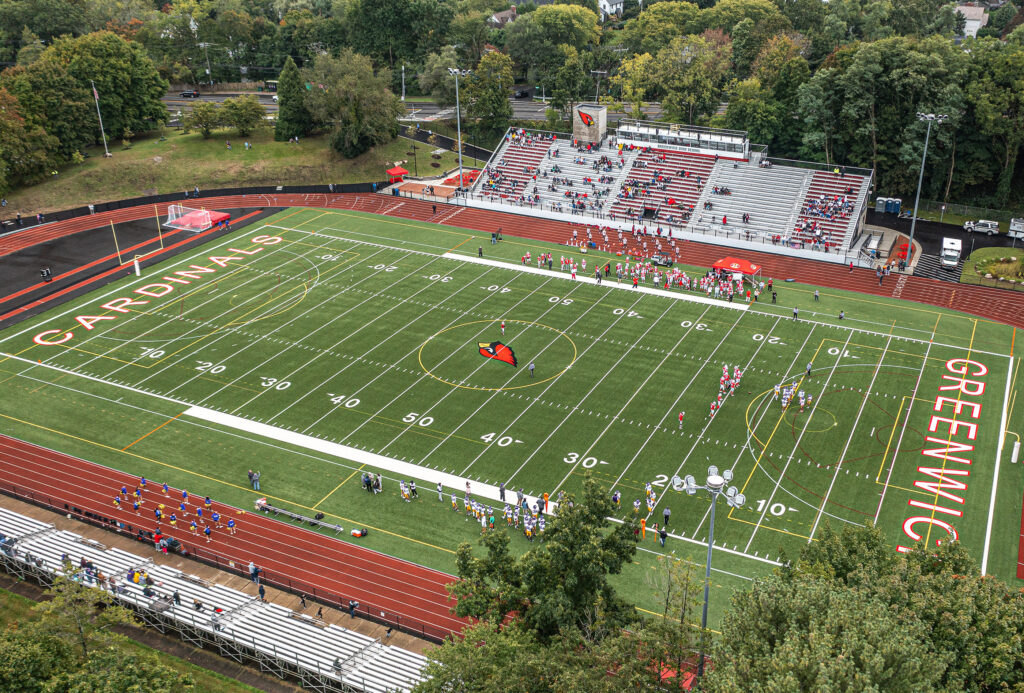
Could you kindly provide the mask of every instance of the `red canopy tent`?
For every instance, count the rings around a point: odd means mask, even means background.
[[[389,183],[402,182],[402,176],[410,174],[407,170],[399,166],[396,166],[386,171],[386,172],[389,177]]]
[[[745,260],[732,257],[726,257],[717,261],[712,267],[719,270],[735,273],[741,273],[745,275],[754,276],[760,275],[762,267]]]

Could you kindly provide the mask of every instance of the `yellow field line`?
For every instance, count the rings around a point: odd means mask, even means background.
[[[447,251],[449,253],[453,252],[460,247],[466,243],[478,237],[470,236],[458,244]]]
[[[336,491],[340,488],[355,475],[364,469],[365,465],[365,463],[355,470],[332,490],[313,506],[314,509],[318,508],[326,500]]]
[[[897,415],[894,420],[894,424],[887,443],[886,449],[883,456],[875,482],[880,483],[880,479],[890,448],[895,432],[899,424],[900,418],[902,415],[902,409],[907,398],[907,396],[903,396],[901,400]]]
[[[251,488],[242,486],[168,463],[131,452],[123,451],[108,445],[69,433],[13,417],[0,413],[0,417],[92,445],[111,451],[128,455],[150,463],[238,490],[254,493]],[[427,542],[369,525],[350,518],[329,513],[324,514],[350,524],[363,526],[374,531],[454,555],[456,551]],[[260,496],[290,504],[300,509],[314,511],[314,508],[283,498],[260,492]]]
[[[177,419],[184,413],[184,411],[170,418],[166,421],[134,441],[120,450],[123,452],[137,443],[156,432]]]
[[[743,493],[759,466],[760,462],[778,429],[785,418],[785,410],[782,410],[775,426],[763,446],[761,451],[756,459],[755,464],[739,492]],[[811,360],[812,362],[816,359],[819,352],[826,340],[822,339]],[[797,388],[798,390],[805,377],[805,375],[800,378]],[[728,518],[734,519],[732,515],[732,508],[730,508]]]

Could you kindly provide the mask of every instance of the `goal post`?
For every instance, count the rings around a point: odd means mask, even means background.
[[[212,226],[211,215],[209,210],[188,207],[178,204],[168,205],[167,217],[163,225],[167,227],[195,232],[205,231]]]

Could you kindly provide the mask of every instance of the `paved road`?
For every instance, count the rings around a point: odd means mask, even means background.
[[[455,107],[443,107],[438,104],[429,102],[406,102],[406,115],[402,120],[425,122],[454,117]],[[226,93],[202,94],[197,98],[181,98],[177,92],[168,93],[162,100],[173,117],[179,111],[185,113],[190,111],[193,104],[198,101],[221,102],[238,94]],[[544,102],[527,99],[510,99],[515,119],[544,120],[546,106]],[[259,102],[271,113],[276,113],[279,105],[273,101],[273,94],[260,93],[255,94]],[[645,116],[652,118],[660,117],[660,106],[656,104],[644,108]],[[612,115],[625,115],[613,112]]]

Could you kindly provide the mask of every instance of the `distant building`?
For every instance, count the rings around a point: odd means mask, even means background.
[[[624,8],[624,0],[598,0],[599,8],[604,16],[616,15],[621,13]]]
[[[976,38],[978,31],[988,23],[989,16],[985,7],[969,4],[957,6],[956,11],[965,18],[965,26],[963,36]]]
[[[500,28],[513,21],[517,18],[517,10],[515,5],[513,5],[507,10],[492,14],[488,21],[492,26]]]

